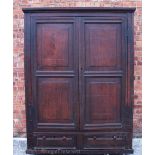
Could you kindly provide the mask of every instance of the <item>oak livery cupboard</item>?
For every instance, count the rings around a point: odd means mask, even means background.
[[[132,153],[132,126],[133,82],[133,14],[136,8],[23,8],[25,16],[25,80],[26,102],[27,128],[27,153],[38,154],[102,154],[106,153],[113,154]]]

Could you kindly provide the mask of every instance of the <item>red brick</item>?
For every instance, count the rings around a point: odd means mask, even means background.
[[[142,1],[137,1],[136,3],[136,7],[142,7]]]

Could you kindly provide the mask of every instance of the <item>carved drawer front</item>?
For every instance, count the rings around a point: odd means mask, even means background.
[[[73,135],[65,135],[59,134],[61,135],[55,134],[57,135],[52,135],[48,136],[50,135],[44,136],[46,135],[40,136],[41,135],[37,136],[36,142],[37,144],[37,148],[38,147],[42,148],[40,147],[53,148],[76,148],[76,137]]]
[[[128,139],[127,141],[128,137],[128,134],[126,133],[107,133],[102,134],[88,134],[84,135],[84,149],[101,149],[120,148],[124,148],[122,147],[127,146],[128,142],[127,143]]]

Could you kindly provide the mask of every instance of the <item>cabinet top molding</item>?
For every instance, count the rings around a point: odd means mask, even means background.
[[[74,12],[100,12],[98,11],[103,12],[110,12],[108,11],[113,12],[133,12],[137,9],[134,7],[34,7],[32,8],[24,8],[22,9],[24,13],[33,13],[48,12],[57,12],[57,10],[60,14],[60,11],[67,12],[71,12],[69,11]]]

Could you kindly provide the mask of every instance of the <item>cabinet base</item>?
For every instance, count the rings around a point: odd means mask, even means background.
[[[69,149],[27,149],[26,152],[27,154],[31,154],[46,155],[44,154],[48,155],[52,154],[53,155],[61,154],[66,155],[64,154],[70,155],[68,154],[73,155],[85,155],[83,154],[88,155],[93,154],[93,155],[97,154],[95,155],[102,155],[100,154],[105,155],[103,154],[107,155],[105,154],[114,155],[123,155],[123,153],[131,153],[129,154],[133,153],[133,149],[106,149],[102,150],[100,149],[96,150],[92,149],[93,150],[89,149],[91,150],[85,150]]]

